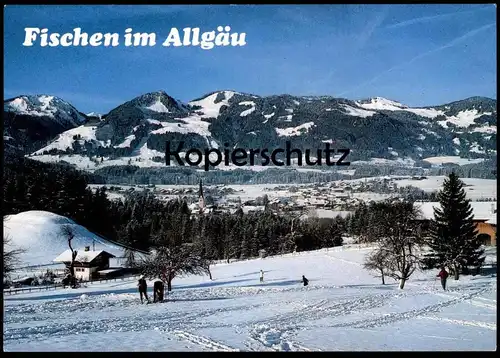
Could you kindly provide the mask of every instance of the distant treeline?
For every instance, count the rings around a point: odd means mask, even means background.
[[[204,183],[209,184],[275,184],[304,183],[333,181],[343,179],[348,179],[351,177],[335,172],[329,172],[325,173],[317,172],[299,172],[295,170],[269,168],[263,171],[255,171],[239,169],[227,171],[221,170],[214,170],[207,172],[201,172],[189,167],[163,167],[143,168],[135,166],[114,166],[101,168],[94,172],[108,184],[145,184],[168,185],[174,184],[195,185],[202,179]]]
[[[354,175],[347,175],[334,170],[322,172],[312,171],[298,171],[294,169],[279,169],[271,168],[261,171],[255,171],[238,169],[229,171],[217,170],[206,172],[198,171],[189,167],[155,167],[144,168],[131,165],[104,167],[95,171],[95,180],[109,184],[141,184],[174,185],[182,184],[189,185],[196,185],[201,178],[205,184],[300,184],[364,178],[389,175],[412,176],[426,176],[447,175],[453,171],[463,178],[471,178],[496,179],[496,158],[480,163],[461,166],[455,165],[446,165],[441,168],[419,168],[400,167],[385,165],[353,165],[342,169],[355,170]]]

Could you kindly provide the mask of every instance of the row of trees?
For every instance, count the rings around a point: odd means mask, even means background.
[[[269,210],[253,213],[244,214],[241,208],[232,214],[226,213],[219,213],[196,216],[192,216],[185,201],[177,200],[162,202],[147,194],[137,194],[126,199],[123,204],[125,211],[132,207],[131,218],[120,232],[119,240],[126,245],[153,252],[144,262],[136,261],[133,251],[129,250],[127,256],[128,266],[137,267],[147,276],[165,279],[169,288],[172,279],[181,273],[196,273],[205,272],[210,274],[209,267],[214,260],[246,259],[258,256],[261,249],[272,255],[330,247],[342,244],[342,233],[346,231],[344,219],[321,219],[317,218],[303,219],[278,215]],[[155,207],[157,211],[147,209]]]

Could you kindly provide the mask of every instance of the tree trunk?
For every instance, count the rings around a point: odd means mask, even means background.
[[[381,274],[382,284],[385,285],[385,276],[383,271],[381,269]]]
[[[212,280],[212,275],[210,269],[211,268],[206,269],[208,270],[208,272],[210,280]]]
[[[454,276],[454,280],[459,280],[459,270],[457,265],[455,263],[453,266]]]
[[[173,278],[170,275],[167,280],[167,291],[169,291],[169,293],[172,289],[171,283]]]
[[[399,289],[403,289],[406,281],[405,279],[400,279]]]
[[[73,250],[71,243],[71,242],[73,238],[74,237],[70,236],[68,240],[68,244],[71,251],[71,260],[69,269],[70,273],[70,287],[75,288],[76,286],[75,280],[74,265],[77,254],[77,252]],[[72,235],[71,231],[67,234],[70,235]]]

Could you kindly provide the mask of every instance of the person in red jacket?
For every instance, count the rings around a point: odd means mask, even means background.
[[[445,269],[446,268],[442,267],[441,270],[436,277],[440,277],[441,281],[441,284],[443,288],[443,290],[446,290],[446,281],[448,277],[449,274],[448,273]]]

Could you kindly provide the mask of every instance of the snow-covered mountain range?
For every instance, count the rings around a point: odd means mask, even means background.
[[[69,103],[57,97],[48,95],[24,95],[9,99],[4,101],[4,139],[7,145],[21,146],[27,148],[35,148],[41,146],[59,134],[67,130],[80,126],[88,120],[87,116],[80,112]]]
[[[104,115],[83,114],[62,99],[49,96],[20,96],[4,102],[4,143],[8,144],[19,140],[30,141],[19,134],[36,133],[27,137],[43,138],[31,152],[33,159],[49,162],[67,161],[83,169],[93,170],[99,167],[121,165],[134,165],[142,167],[165,167],[165,142],[170,141],[175,149],[180,141],[184,141],[184,148],[220,148],[226,144],[231,148],[284,148],[288,139],[296,149],[322,149],[325,142],[333,143],[333,147],[351,148],[350,159],[360,161],[375,158],[398,161],[414,161],[429,157],[454,156],[481,158],[496,157],[496,133],[497,117],[496,100],[483,97],[474,97],[442,105],[417,108],[379,97],[355,101],[342,98],[280,95],[266,97],[226,90],[210,93],[185,104],[162,91],[147,93],[120,105]]]

